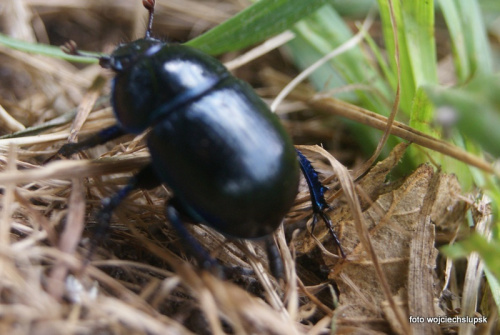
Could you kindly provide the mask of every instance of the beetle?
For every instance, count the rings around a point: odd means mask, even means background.
[[[317,215],[326,223],[343,256],[343,252],[325,210],[329,208],[324,196],[325,188],[318,179],[318,175],[307,158],[296,149],[277,117],[247,83],[234,77],[218,60],[194,48],[178,44],[171,44],[151,37],[155,0],[143,0],[143,5],[150,13],[145,37],[129,43],[120,45],[108,56],[99,57],[100,65],[113,71],[116,75],[112,85],[111,102],[118,123],[81,142],[64,144],[57,154],[68,157],[75,153],[130,133],[137,134],[149,129],[147,145],[151,155],[151,162],[129,181],[127,185],[113,196],[102,201],[103,206],[98,215],[98,228],[95,241],[102,239],[109,227],[112,212],[131,191],[138,188],[151,188],[161,184],[167,185],[175,196],[166,203],[167,218],[203,268],[214,268],[217,264],[188,232],[181,217],[185,214],[195,222],[201,222],[229,237],[247,239],[266,238],[271,269],[275,276],[280,276],[282,266],[276,246],[270,236],[277,228],[295,200],[298,190],[300,170],[304,175],[310,190],[315,224]],[[74,44],[66,44],[66,53],[81,55]]]

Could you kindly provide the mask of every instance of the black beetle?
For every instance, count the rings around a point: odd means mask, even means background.
[[[82,150],[105,142],[127,133],[139,133],[151,127],[147,142],[152,162],[130,180],[127,186],[114,196],[103,201],[103,208],[98,217],[100,229],[95,240],[102,238],[109,225],[112,211],[129,192],[137,188],[149,188],[163,183],[173,190],[175,196],[167,203],[167,216],[178,233],[204,267],[213,267],[215,262],[189,233],[181,221],[179,213],[189,216],[196,222],[203,222],[227,236],[246,239],[266,237],[273,233],[291,207],[296,196],[299,182],[299,164],[306,178],[310,190],[314,213],[322,217],[337,243],[330,220],[324,211],[328,206],[324,198],[325,191],[309,161],[295,149],[279,120],[248,84],[236,78],[216,59],[188,46],[167,43],[151,37],[155,0],[144,0],[143,4],[150,13],[148,27],[144,38],[118,46],[111,55],[99,58],[101,66],[112,69],[116,74],[112,90],[112,103],[118,124],[102,131],[85,141],[65,145],[57,152],[65,157]],[[268,246],[272,270],[276,276],[282,271],[276,247],[272,241]],[[75,45],[67,44],[66,52],[79,55]]]

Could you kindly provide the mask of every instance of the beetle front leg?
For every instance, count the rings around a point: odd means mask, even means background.
[[[44,163],[47,163],[59,156],[67,158],[74,154],[82,151],[110,141],[122,136],[126,134],[122,128],[117,125],[114,125],[104,129],[84,140],[76,143],[67,143],[60,148],[57,153],[47,159]]]
[[[333,225],[329,216],[324,211],[330,208],[325,199],[324,194],[327,189],[319,180],[317,171],[313,167],[311,163],[300,151],[296,149],[297,154],[299,158],[299,162],[301,170],[306,180],[309,189],[313,211],[313,221],[311,229],[311,234],[314,230],[314,228],[317,221],[317,216],[321,217],[328,229],[330,234],[337,245],[341,255],[344,259],[346,257],[339,240],[333,228]]]

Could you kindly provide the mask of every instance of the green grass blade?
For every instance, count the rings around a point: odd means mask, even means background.
[[[454,59],[456,74],[460,81],[462,82],[469,76],[471,72],[469,59],[465,41],[465,35],[464,30],[468,28],[462,24],[457,6],[456,1],[450,0],[438,0],[445,19],[451,39]]]
[[[452,245],[441,248],[449,257],[456,258],[466,257],[470,252],[478,252],[488,268],[495,276],[496,278],[500,278],[500,258],[496,257],[500,254],[500,243],[494,240],[488,241],[485,237],[478,234],[473,234],[467,239],[453,245]]]
[[[401,6],[404,23],[403,31],[406,36],[408,57],[410,61],[415,85],[417,89],[423,85],[433,83],[437,83],[437,67],[436,48],[434,34],[434,1],[428,0],[426,1],[403,1]]]
[[[401,98],[400,102],[401,108],[406,114],[410,115],[410,120],[414,118],[418,119],[422,122],[423,117],[412,105],[418,89],[421,85],[437,82],[437,70],[436,49],[434,35],[434,4],[432,0],[427,1],[393,1],[394,13],[398,31],[398,39],[400,55],[401,84]],[[395,44],[390,17],[390,12],[389,3],[385,0],[378,1],[382,19],[384,37],[389,55],[395,55]],[[388,57],[393,70],[396,74],[396,63],[394,57]],[[426,116],[432,117],[432,114],[427,109]],[[427,132],[429,129],[418,129]]]
[[[219,25],[198,37],[186,43],[212,55],[216,55],[231,51],[238,50],[264,40],[269,37],[277,34],[292,27],[295,23],[312,13],[327,2],[327,0],[261,0]]]
[[[454,60],[459,80],[463,83],[477,72],[480,74],[488,74],[492,72],[493,64],[491,52],[487,36],[485,24],[477,1],[473,0],[467,1],[439,0],[440,5],[450,33],[454,54]]]
[[[335,93],[335,97],[353,102],[363,107],[386,116],[390,110],[390,103],[393,99],[394,92],[377,67],[362,47],[356,46],[335,57],[312,74],[309,78],[318,91],[325,91],[343,88],[347,85],[352,85],[353,89],[349,91],[342,90]],[[287,44],[287,48],[296,65],[302,70],[341,45],[353,37],[353,31],[332,5],[326,5],[296,25],[293,30],[296,35],[295,39]],[[358,142],[366,153],[372,152],[380,136],[380,132],[369,128],[348,122],[352,132],[356,134]],[[366,11],[372,7],[370,3]]]
[[[326,67],[323,67],[313,75],[311,79],[316,88],[321,91],[329,89],[338,88],[347,84],[364,84],[370,87],[370,90],[364,89],[354,90],[355,95],[361,106],[377,112],[386,115],[388,110],[386,102],[390,100],[391,90],[381,77],[379,72],[367,58],[362,49],[357,46],[331,60]],[[293,30],[296,34],[296,39],[289,44],[292,56],[299,67],[303,68],[327,54],[351,38],[354,35],[341,16],[330,5],[326,5],[306,19],[297,24]]]
[[[99,55],[94,53],[87,52],[85,53],[93,57],[85,57],[70,55],[65,53],[58,47],[44,44],[32,43],[19,40],[0,34],[0,45],[3,45],[11,49],[17,50],[34,54],[42,55],[54,58],[58,58],[73,62],[86,63],[97,63],[98,59],[94,57],[99,57]]]
[[[407,37],[404,30],[404,22],[400,2],[398,1],[393,1],[395,19],[398,31],[398,40],[400,53],[399,57],[400,63],[400,70],[402,74],[401,79],[400,104],[400,109],[409,116],[411,105],[416,89],[411,66],[410,55],[406,47],[407,45],[406,39]],[[393,73],[396,74],[397,72],[396,60],[394,55],[396,54],[393,30],[391,23],[389,3],[387,0],[378,0],[378,3],[381,17],[384,40],[389,60]]]
[[[493,273],[490,271],[488,267],[485,267],[484,270],[485,275],[489,284],[491,293],[494,300],[497,306],[500,306],[500,283],[497,276],[496,278]]]
[[[477,77],[463,87],[446,89],[438,87],[427,87],[426,90],[430,98],[437,107],[442,107],[451,108],[456,115],[457,120],[455,125],[460,132],[481,145],[482,148],[492,154],[496,157],[500,157],[500,131],[500,115],[498,112],[500,109],[500,76],[485,76]]]

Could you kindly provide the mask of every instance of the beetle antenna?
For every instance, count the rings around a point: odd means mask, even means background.
[[[149,13],[149,17],[147,29],[145,34],[145,38],[150,38],[151,36],[153,23],[154,9],[155,4],[155,0],[143,0],[143,6],[147,9]]]
[[[94,58],[98,58],[98,57],[81,53],[78,49],[78,47],[75,41],[71,40],[70,40],[65,43],[65,44],[61,46],[61,50],[65,53],[69,55],[73,55],[77,56]]]
[[[80,52],[77,45],[75,41],[71,40],[62,45],[61,50],[65,53],[69,55],[79,56],[82,57],[98,59],[101,66],[105,68],[109,68],[110,57],[108,56],[98,56]]]

